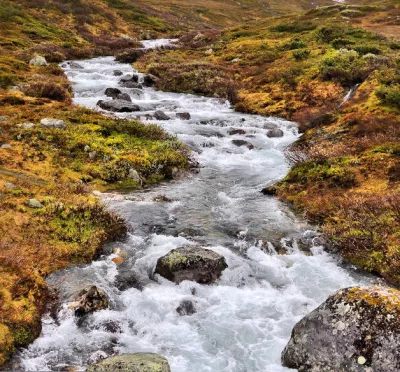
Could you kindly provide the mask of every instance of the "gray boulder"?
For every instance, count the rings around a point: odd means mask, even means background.
[[[83,289],[78,295],[75,300],[72,306],[75,312],[75,315],[79,317],[90,313],[108,308],[108,300],[106,295],[104,291],[100,289],[95,286],[91,286],[91,287]]]
[[[275,128],[277,129],[272,129],[267,132],[267,136],[270,138],[277,138],[282,137],[284,136],[284,132],[280,129]]]
[[[124,83],[132,81],[136,83],[138,83],[139,79],[138,75],[127,75],[123,76],[120,80],[120,83]]]
[[[42,128],[53,129],[59,129],[64,130],[67,128],[66,123],[62,120],[55,119],[51,118],[43,118],[45,119],[41,119],[40,124]]]
[[[115,98],[120,94],[122,93],[121,90],[120,90],[116,88],[107,88],[105,91],[105,95],[108,97]]]
[[[143,86],[140,84],[136,82],[132,81],[129,81],[125,82],[121,82],[120,85],[126,88],[139,89],[143,89]]]
[[[47,62],[45,58],[41,56],[36,56],[30,60],[29,63],[30,65],[35,66],[46,66],[47,64]]]
[[[166,358],[160,355],[152,353],[139,353],[137,354],[127,354],[108,358],[94,365],[89,366],[87,370],[89,372],[113,372],[117,371],[134,372],[171,372],[170,367]]]
[[[154,116],[156,119],[161,121],[170,120],[170,117],[163,112],[164,111],[159,110],[155,112]]]
[[[155,271],[155,273],[160,275],[176,283],[180,283],[185,280],[195,281],[201,284],[210,284],[216,281],[221,275],[223,270],[224,270],[228,267],[226,263],[225,258],[214,251],[198,247],[193,247],[189,246],[176,249],[173,250],[166,255],[158,259]]]
[[[178,119],[183,120],[190,120],[191,118],[191,117],[190,113],[186,112],[181,112],[183,113],[177,113],[176,116]]]
[[[23,129],[30,129],[34,127],[35,125],[34,123],[26,122],[28,123],[23,123],[22,126]]]
[[[282,354],[282,361],[285,366],[303,371],[346,372],[373,372],[396,372],[400,370],[400,355],[398,351],[400,347],[400,291],[386,287],[371,286],[373,287],[355,287],[341,290],[329,297],[327,301],[300,321],[294,328],[289,342]]]
[[[277,128],[277,125],[272,123],[265,123],[263,126],[264,129],[267,129],[272,130]]]
[[[232,140],[232,143],[237,146],[240,147],[245,146],[250,150],[254,149],[254,145],[253,145],[250,143],[244,140]]]
[[[140,111],[140,107],[139,106],[124,100],[114,99],[116,100],[110,101],[105,101],[101,100],[97,102],[97,105],[104,110],[114,112],[135,112]]]
[[[122,76],[123,74],[123,72],[119,70],[114,70],[113,73],[114,76]]]
[[[123,100],[128,102],[132,102],[132,100],[130,96],[128,95],[130,94],[125,93],[121,93],[117,95],[116,99]]]

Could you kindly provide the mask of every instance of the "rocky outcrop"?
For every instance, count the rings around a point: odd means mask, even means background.
[[[71,306],[74,310],[76,316],[82,316],[90,313],[108,308],[108,300],[106,295],[104,291],[100,289],[95,286],[91,286],[91,287],[84,289],[79,293],[74,302]]]
[[[127,354],[108,358],[94,365],[89,366],[87,370],[89,372],[113,372],[117,371],[136,372],[171,372],[167,359],[161,355],[150,353],[140,353],[136,354]]]
[[[62,120],[55,119],[51,118],[45,118],[40,121],[40,124],[42,128],[55,129],[59,129],[64,130],[67,128],[66,123]]]
[[[140,107],[137,105],[124,100],[116,99],[115,100],[109,101],[105,101],[101,100],[97,102],[97,105],[104,110],[114,112],[133,112],[140,111]]]
[[[394,372],[400,370],[400,355],[398,351],[400,347],[400,291],[391,288],[375,286],[371,287],[359,287],[344,289],[329,297],[327,301],[300,321],[293,329],[291,339],[282,354],[282,361],[285,366],[303,371],[346,372],[360,371],[381,372]]]
[[[156,119],[161,121],[170,120],[170,117],[164,113],[165,112],[159,110],[155,112],[154,116]]]
[[[181,247],[183,248],[174,249],[166,255],[158,259],[155,271],[155,273],[160,275],[176,283],[180,283],[185,280],[195,281],[201,284],[210,284],[215,282],[221,275],[223,270],[224,270],[228,267],[224,258],[224,257],[211,250],[198,247]]]

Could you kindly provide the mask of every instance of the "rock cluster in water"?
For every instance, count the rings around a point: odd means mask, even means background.
[[[329,297],[327,301],[300,321],[293,329],[291,339],[282,354],[282,361],[285,366],[303,371],[346,372],[360,371],[369,372],[396,372],[400,370],[400,291],[389,288],[372,286],[374,287],[359,287],[344,289]]]
[[[185,280],[195,281],[201,284],[210,284],[215,282],[221,275],[223,270],[224,270],[228,267],[224,257],[211,250],[197,247],[183,247],[181,248],[174,249],[164,256],[160,258],[157,262],[155,273],[160,275],[176,283],[180,283]]]

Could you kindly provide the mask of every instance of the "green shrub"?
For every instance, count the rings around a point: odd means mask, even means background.
[[[10,74],[4,73],[5,74],[0,74],[0,88],[2,89],[6,89],[10,86],[13,85],[14,81],[14,76]]]
[[[334,49],[340,49],[345,48],[354,44],[355,44],[355,42],[350,40],[346,38],[335,38],[331,43]]]
[[[379,47],[371,45],[359,45],[352,48],[352,49],[356,51],[361,55],[372,54],[378,55],[382,54],[382,50]]]
[[[54,100],[61,101],[65,101],[70,99],[70,95],[66,89],[59,85],[54,83],[33,83],[25,88],[24,91],[25,94],[32,97],[43,98],[48,98]]]
[[[376,90],[376,94],[383,104],[394,107],[400,109],[400,84],[396,84],[387,86],[382,85]]]
[[[301,49],[297,50],[294,50],[292,54],[295,60],[298,61],[304,60],[308,58],[310,54],[310,51],[306,49]]]
[[[333,40],[341,38],[345,33],[343,29],[343,27],[335,26],[321,26],[317,31],[317,40],[321,41],[325,43],[331,43]]]
[[[301,22],[283,23],[279,24],[269,29],[274,32],[281,32],[298,33],[306,31],[311,31],[315,29],[316,29],[317,25],[311,22],[299,21]]]
[[[292,39],[291,41],[287,43],[282,46],[282,50],[293,50],[305,48],[307,47],[307,44],[302,41],[298,39]]]

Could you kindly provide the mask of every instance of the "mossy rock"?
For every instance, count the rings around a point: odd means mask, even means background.
[[[400,291],[386,287],[371,286],[373,287],[357,287],[344,289],[329,297],[327,301],[300,321],[293,329],[291,339],[282,354],[282,361],[285,366],[303,371],[344,372],[357,371],[392,372],[400,371],[400,356],[398,352],[400,345]]]
[[[99,363],[88,367],[87,371],[90,372],[123,371],[136,372],[171,372],[167,359],[160,355],[152,353],[139,353],[137,354],[129,354],[107,358]]]
[[[224,258],[224,257],[213,251],[198,247],[181,247],[183,248],[174,249],[166,255],[160,258],[157,262],[155,273],[160,275],[176,283],[180,283],[185,280],[195,281],[201,284],[210,284],[215,282],[221,275],[223,270],[224,270],[228,267]]]

